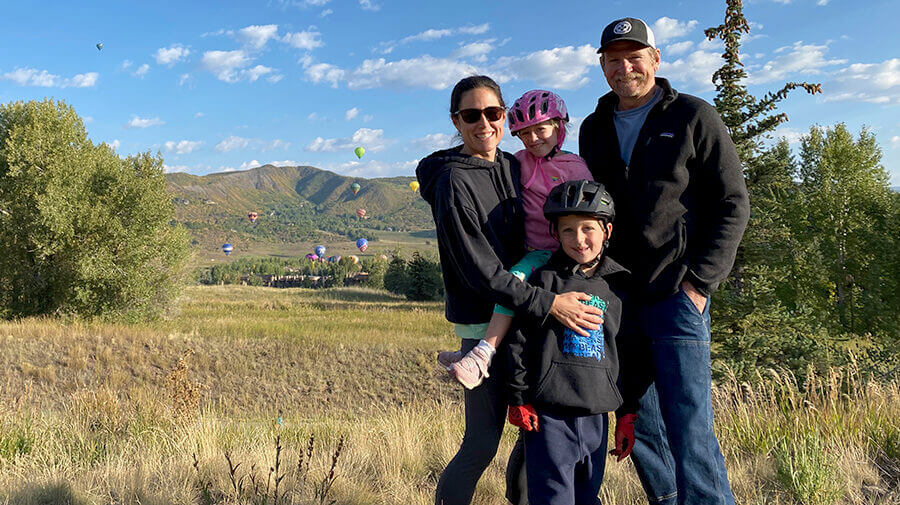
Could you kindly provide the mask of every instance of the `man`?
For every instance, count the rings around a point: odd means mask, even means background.
[[[749,216],[749,203],[739,158],[723,122],[713,107],[697,97],[677,93],[665,79],[655,77],[661,61],[651,28],[641,19],[626,18],[613,21],[603,30],[599,51],[602,70],[612,90],[599,99],[596,110],[582,122],[579,140],[580,151],[597,181],[607,186],[619,209],[617,236],[609,252],[611,257],[633,272],[636,291],[631,311],[651,349],[654,384],[642,398],[634,429],[636,440],[632,458],[651,504],[734,504],[723,460],[713,429],[711,394],[709,297],[730,271]]]

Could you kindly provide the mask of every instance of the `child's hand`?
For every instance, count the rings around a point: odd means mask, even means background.
[[[515,406],[509,406],[508,411],[508,419],[510,423],[527,431],[538,431],[538,416],[533,406],[526,404],[527,405]]]
[[[617,463],[628,457],[631,453],[635,442],[634,429],[634,423],[638,417],[634,414],[627,414],[617,419],[615,430],[615,449],[609,453],[617,458]]]

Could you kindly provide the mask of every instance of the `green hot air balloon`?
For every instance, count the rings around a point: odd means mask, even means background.
[[[351,189],[354,195],[355,195],[360,191],[361,187],[361,185],[357,183],[353,183],[351,186]]]
[[[97,42],[96,47],[98,50],[98,51],[102,50],[103,46],[103,44],[102,43],[98,43]]]
[[[361,159],[365,153],[365,149],[362,147],[357,147],[354,149],[354,153],[355,153],[357,157]]]

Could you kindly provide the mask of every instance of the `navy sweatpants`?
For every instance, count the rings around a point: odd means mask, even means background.
[[[600,502],[597,498],[604,474],[606,458],[608,419],[606,413],[587,416],[558,416],[539,412],[539,432],[524,432],[525,460],[527,476],[528,501],[530,505],[594,505]]]

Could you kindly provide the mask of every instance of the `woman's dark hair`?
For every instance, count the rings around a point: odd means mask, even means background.
[[[458,111],[460,102],[463,94],[468,91],[478,88],[487,88],[495,94],[501,106],[506,108],[500,88],[496,82],[488,76],[481,75],[477,75],[464,78],[457,83],[454,87],[451,94],[450,113],[452,114]]]

